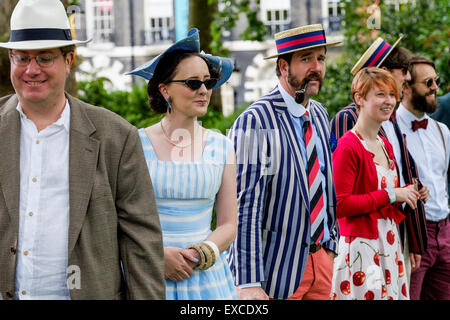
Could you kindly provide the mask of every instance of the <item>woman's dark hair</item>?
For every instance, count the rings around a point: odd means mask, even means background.
[[[197,52],[174,51],[164,55],[158,64],[153,75],[148,84],[147,90],[150,106],[153,111],[159,114],[163,114],[167,112],[167,103],[166,101],[160,92],[158,86],[162,83],[169,83],[175,76],[178,66],[182,60],[194,56],[198,56],[204,60],[208,67],[211,78],[215,78],[220,79],[221,75],[212,65],[207,59]]]

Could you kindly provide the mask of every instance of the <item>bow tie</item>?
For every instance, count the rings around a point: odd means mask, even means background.
[[[426,129],[428,124],[428,119],[426,119],[419,121],[415,120],[411,122],[412,124],[412,128],[413,132],[417,131],[419,128]]]

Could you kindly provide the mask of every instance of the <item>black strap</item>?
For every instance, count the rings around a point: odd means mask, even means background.
[[[38,28],[36,29],[30,29],[12,30],[10,36],[9,42],[29,41],[44,40],[72,40],[72,37],[70,29],[43,28]]]

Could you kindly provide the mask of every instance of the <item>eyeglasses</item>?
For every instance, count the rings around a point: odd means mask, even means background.
[[[18,66],[24,67],[29,65],[32,59],[35,59],[36,63],[41,67],[44,68],[51,67],[53,64],[55,59],[59,57],[61,54],[55,56],[48,54],[38,55],[35,57],[31,57],[27,55],[19,54],[11,54],[11,59],[14,64]]]
[[[430,78],[420,82],[418,83],[423,83],[430,89],[433,84],[434,81],[438,87],[440,84],[440,77],[438,77],[434,79],[432,78]],[[413,82],[410,82],[410,84],[413,84]]]
[[[179,82],[183,83],[192,90],[197,90],[204,84],[207,90],[213,89],[212,88],[217,84],[218,80],[219,79],[213,78],[209,78],[211,79],[207,79],[204,81],[194,79],[180,80],[172,80],[168,82]]]

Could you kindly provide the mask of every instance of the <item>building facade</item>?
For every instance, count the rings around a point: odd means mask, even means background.
[[[85,46],[79,48],[78,52],[83,59],[80,69],[79,79],[89,73],[94,73],[99,76],[105,76],[111,79],[115,88],[125,90],[130,87],[131,83],[139,80],[123,74],[160,53],[183,35],[183,29],[187,29],[188,0],[79,0],[79,5],[68,8],[68,13],[74,13],[74,28],[79,39],[91,38],[93,40]],[[323,25],[328,39],[342,38],[340,27],[342,12],[339,0],[260,0],[259,10],[260,18],[267,27],[267,36],[264,42],[244,41],[239,37],[248,24],[243,14],[233,29],[224,31],[224,44],[230,51],[235,63],[235,72],[228,83],[222,90],[222,94],[225,98],[224,105],[224,112],[229,113],[243,104],[254,100],[271,90],[277,82],[275,75],[275,59],[267,60],[262,59],[275,51],[274,34],[281,31],[303,25],[319,23]],[[332,56],[339,52],[339,47],[331,47],[327,54]],[[256,7],[256,1],[252,4]]]

